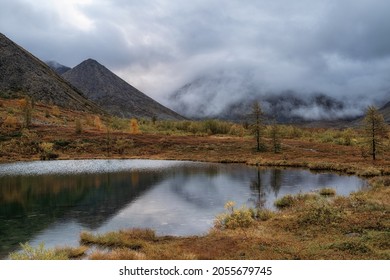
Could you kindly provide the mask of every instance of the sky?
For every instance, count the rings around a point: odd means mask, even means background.
[[[0,0],[0,32],[43,60],[54,60],[71,68],[88,58],[96,59],[122,78],[145,93],[161,102],[169,102],[168,96],[187,83],[206,77],[210,80],[225,81],[223,87],[217,85],[211,92],[221,104],[228,101],[235,102],[243,95],[280,92],[291,89],[303,96],[318,92],[349,102],[359,110],[371,103],[380,106],[385,100],[390,101],[390,1],[386,0],[232,0],[228,1],[214,0],[156,0],[146,1],[124,0],[69,0],[65,1],[33,0]],[[244,86],[250,85],[251,90],[239,90]]]

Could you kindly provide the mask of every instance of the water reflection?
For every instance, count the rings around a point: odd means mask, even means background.
[[[233,200],[239,205],[273,208],[273,200],[288,193],[304,192],[325,186],[333,187],[341,194],[347,194],[362,187],[365,183],[356,177],[339,176],[335,174],[316,174],[300,170],[262,169],[240,165],[203,164],[199,163],[167,161],[124,161],[72,161],[50,162],[51,166],[40,163],[28,163],[8,165],[0,165],[0,257],[4,258],[11,251],[15,250],[20,242],[30,241],[33,245],[43,241],[49,246],[62,245],[77,245],[80,230],[89,230],[101,232],[131,227],[150,227],[156,230],[158,234],[187,235],[205,233],[212,225],[215,215],[224,211],[223,207],[226,201]],[[120,171],[114,172],[118,166]]]

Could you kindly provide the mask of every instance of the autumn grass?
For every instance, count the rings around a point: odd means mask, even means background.
[[[10,254],[9,257],[12,260],[60,260],[79,259],[83,257],[86,253],[89,248],[87,246],[71,247],[65,246],[67,247],[46,248],[43,242],[38,245],[39,246],[33,247],[28,243],[24,243],[20,245],[21,250]]]
[[[55,249],[49,249],[45,248],[44,243],[39,244],[39,246],[33,247],[28,243],[25,243],[20,245],[22,250],[18,252],[14,252],[9,255],[10,260],[65,260],[69,258],[65,252],[56,251]]]
[[[156,236],[152,230],[136,229],[100,234],[84,232],[80,236],[80,242],[84,248],[68,248],[59,253],[61,258],[117,259],[390,259],[389,233],[390,229],[390,149],[385,149],[375,162],[367,158],[361,149],[362,138],[360,129],[323,129],[292,126],[280,126],[281,138],[281,152],[276,154],[270,149],[260,154],[255,151],[255,141],[248,133],[244,125],[212,120],[202,122],[188,121],[179,122],[138,120],[140,134],[130,133],[131,120],[105,118],[36,103],[31,113],[31,127],[23,128],[23,111],[19,101],[0,99],[0,161],[39,160],[42,153],[50,152],[62,159],[80,159],[109,158],[166,159],[249,164],[261,167],[303,168],[316,172],[337,172],[370,178],[371,189],[343,197],[335,195],[324,197],[317,193],[296,195],[280,199],[277,211],[238,208],[225,214],[220,227],[215,227],[205,236],[181,237]],[[26,247],[24,258],[58,258],[52,249]],[[271,127],[266,127],[264,140],[266,146],[271,147]],[[78,118],[83,130],[76,134],[75,127]],[[385,141],[385,147],[390,147],[389,136]]]
[[[157,236],[152,229],[130,229],[98,234],[83,231],[80,235],[80,242],[83,247],[78,254],[68,252],[78,252],[69,249],[56,251],[64,258],[77,258],[83,253],[81,258],[113,260],[125,259],[134,260],[187,259],[193,260],[218,259],[374,259],[390,259],[390,177],[381,176],[370,179],[371,189],[354,193],[346,197],[337,195],[328,197],[324,197],[318,193],[300,194],[291,197],[289,206],[277,211],[261,209],[250,209],[243,207],[236,207],[231,201],[227,206],[222,220],[216,217],[216,225],[206,235],[185,237]],[[51,260],[58,257],[51,254],[55,251],[46,252],[39,248],[35,250],[40,254],[30,254],[14,259],[34,259],[49,256]]]
[[[364,177],[370,177],[382,175],[390,175],[390,136],[385,139],[383,152],[376,161],[366,158],[361,146],[364,142],[360,130],[355,128],[337,129],[307,128],[280,124],[281,146],[280,154],[272,152],[272,126],[266,126],[264,132],[264,145],[268,147],[266,152],[261,153],[255,152],[255,141],[244,124],[214,120],[196,121],[170,121],[141,119],[137,121],[139,133],[132,133],[132,124],[130,119],[112,118],[73,111],[36,102],[31,113],[31,125],[27,128],[23,128],[23,99],[0,99],[0,162],[26,160],[55,159],[127,158],[148,159],[168,159],[231,163],[245,163],[250,165],[306,168],[318,172],[326,171],[353,174]],[[80,122],[82,131],[76,134],[75,127]],[[9,116],[14,122],[6,123]],[[332,141],[323,141],[324,137]]]
[[[102,235],[83,232],[81,236],[81,243],[96,248],[86,258],[91,259],[105,259],[109,260],[126,259],[132,260],[157,259],[336,259],[390,259],[390,177],[376,177],[370,180],[371,187],[369,190],[356,192],[347,197],[339,196],[324,197],[318,193],[295,195],[288,199],[289,206],[277,211],[273,211],[262,209],[250,209],[243,207],[236,207],[232,201],[228,203],[222,217],[216,217],[215,226],[206,234],[202,236],[179,237],[165,236],[156,236],[152,230],[141,229],[125,230],[107,233]]]
[[[130,229],[128,230],[121,230],[117,232],[109,232],[104,234],[100,234],[96,235],[89,232],[81,232],[80,237],[80,243],[85,245],[94,244],[107,247],[112,247],[119,246],[129,248],[133,250],[139,250],[145,245],[145,241],[151,241],[155,240],[155,233],[150,229]]]
[[[89,249],[89,247],[85,246],[81,245],[83,246],[73,247],[67,246],[55,248],[55,252],[58,254],[62,254],[66,256],[67,256],[68,259],[79,259],[84,257]]]

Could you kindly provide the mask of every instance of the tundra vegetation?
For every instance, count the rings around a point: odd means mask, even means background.
[[[24,243],[22,253],[10,255],[13,259],[46,258],[131,259],[390,259],[389,231],[390,169],[390,136],[388,126],[374,115],[381,125],[374,142],[367,125],[370,115],[368,111],[363,125],[341,128],[318,128],[262,122],[260,133],[261,137],[259,143],[251,121],[233,122],[210,119],[198,121],[187,120],[179,121],[168,121],[155,118],[130,120],[70,110],[37,102],[31,103],[31,109],[25,110],[28,103],[25,98],[6,99],[0,97],[0,161],[35,160],[97,158],[130,158],[190,160],[228,163],[233,162],[261,166],[300,167],[316,171],[320,170],[335,171],[369,178],[371,188],[345,197],[339,197],[330,189],[325,188],[314,193],[285,197],[276,202],[277,211],[247,208],[243,205],[228,204],[226,211],[216,218],[215,226],[205,236],[181,237],[158,236],[150,229],[130,229],[101,235],[85,232],[80,235],[81,248],[63,248],[47,249],[42,245],[36,249]],[[77,133],[77,119],[82,125],[81,133]]]
[[[290,196],[285,201],[281,210],[274,211],[237,206],[232,202],[226,202],[226,212],[215,218],[214,226],[206,235],[185,237],[159,236],[151,229],[128,229],[102,234],[95,234],[91,232],[81,232],[80,237],[80,247],[47,249],[41,244],[37,249],[23,243],[21,251],[10,255],[10,259],[86,259],[121,260],[180,259],[189,260],[222,259],[366,259],[390,259],[389,211],[390,199],[390,176],[370,178],[371,189],[360,191],[346,197],[337,196],[325,197],[318,193]]]

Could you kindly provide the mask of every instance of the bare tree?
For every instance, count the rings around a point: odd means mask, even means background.
[[[378,111],[376,107],[372,106],[369,106],[366,111],[365,116],[363,120],[363,129],[366,141],[365,143],[373,160],[376,160],[377,155],[383,148],[383,140],[386,135],[387,131],[387,126],[385,122],[382,114]]]

